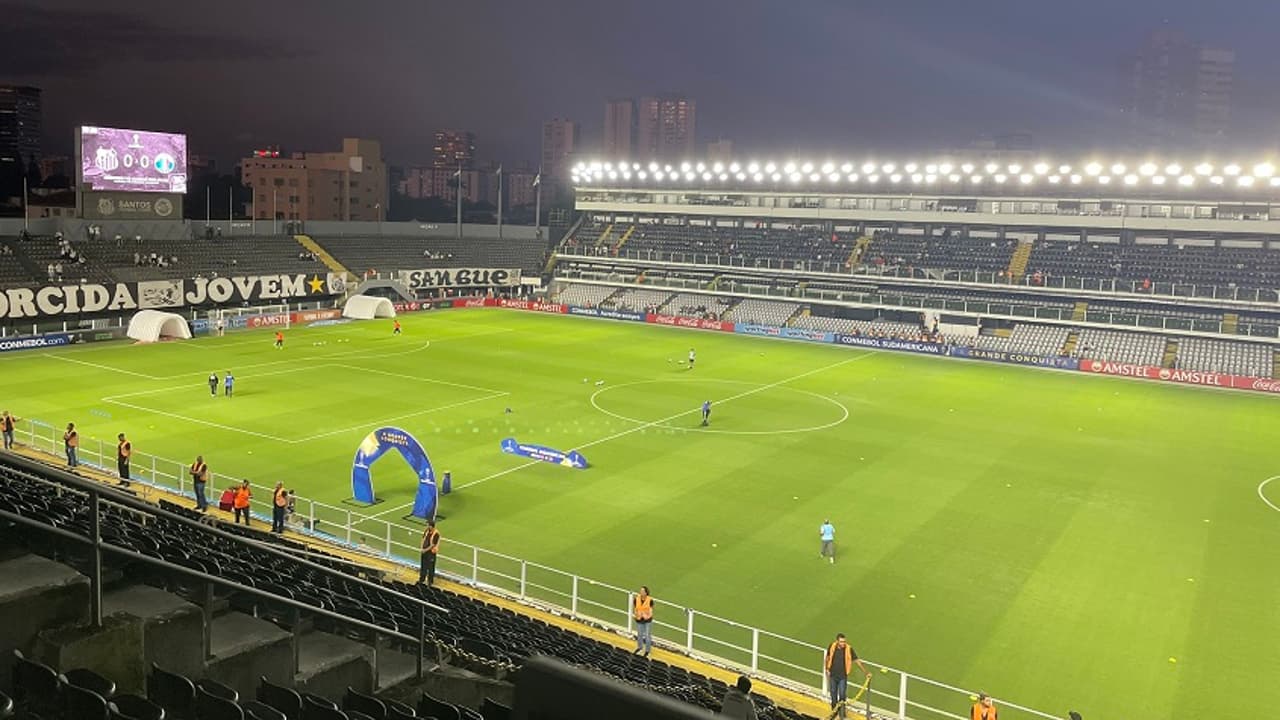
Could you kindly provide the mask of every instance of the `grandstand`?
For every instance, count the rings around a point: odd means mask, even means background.
[[[541,272],[546,250],[545,242],[536,238],[507,238],[501,241],[494,238],[466,238],[459,240],[450,236],[324,236],[314,237],[317,243],[348,269],[357,274],[373,271],[393,272],[399,270],[442,267],[471,267],[518,268],[535,275]]]

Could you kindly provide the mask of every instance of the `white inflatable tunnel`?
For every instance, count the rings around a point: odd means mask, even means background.
[[[142,310],[132,316],[127,331],[128,337],[140,342],[154,342],[171,339],[188,339],[192,337],[187,321],[180,315],[173,313],[154,310]]]
[[[343,309],[343,317],[358,319],[393,318],[397,315],[390,299],[363,295],[356,295],[349,298],[346,302]]]

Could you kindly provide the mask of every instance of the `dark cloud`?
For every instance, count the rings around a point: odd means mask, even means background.
[[[105,9],[53,8],[50,4],[0,3],[0,13],[4,26],[4,40],[0,45],[0,65],[11,76],[37,79],[63,77],[83,77],[112,66],[128,63],[176,63],[249,62],[293,57],[301,54],[298,50],[254,39],[165,26],[145,15]]]

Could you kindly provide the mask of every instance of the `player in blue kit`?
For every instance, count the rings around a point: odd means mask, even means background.
[[[709,425],[709,419],[711,412],[711,400],[705,400],[701,407],[702,421],[701,425],[705,427]]]
[[[229,369],[226,373],[224,383],[224,396],[229,397],[233,396],[234,384],[234,377]]]

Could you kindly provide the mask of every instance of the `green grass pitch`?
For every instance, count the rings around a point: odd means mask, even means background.
[[[268,485],[280,478],[301,494],[345,509],[352,456],[365,433],[384,423],[406,428],[425,444],[438,471],[452,471],[455,492],[441,501],[443,536],[624,587],[650,585],[662,611],[662,598],[819,645],[841,630],[867,658],[1059,714],[1076,707],[1090,718],[1260,717],[1280,705],[1280,515],[1259,494],[1280,506],[1280,481],[1259,492],[1259,483],[1280,472],[1273,449],[1280,427],[1280,406],[1271,398],[996,365],[498,310],[461,310],[405,316],[403,336],[393,337],[388,320],[288,331],[286,349],[274,350],[269,330],[151,346],[111,344],[0,356],[0,405],[23,418],[78,423],[88,446],[127,431],[137,451],[185,461],[202,452],[213,470]],[[386,501],[366,511],[398,521],[414,490],[413,475],[390,457],[374,468],[375,487]],[[584,453],[592,466],[582,472],[501,454],[498,441],[506,437]],[[209,398],[206,377],[230,369],[238,376],[236,398]],[[818,524],[829,517],[837,527],[837,563],[819,560]],[[710,428],[699,428],[698,406],[708,398],[715,403]],[[362,540],[377,547],[384,531],[371,526]],[[679,362],[695,346],[698,366],[690,372]]]

